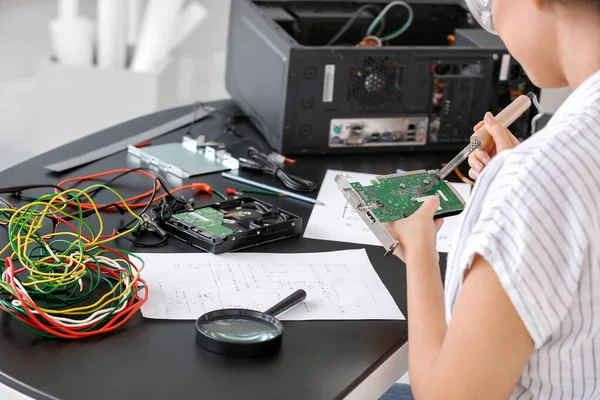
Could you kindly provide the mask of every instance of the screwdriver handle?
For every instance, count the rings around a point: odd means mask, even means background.
[[[532,104],[531,98],[527,95],[521,95],[494,117],[503,127],[507,128],[530,108]],[[471,137],[470,141],[472,142],[475,138],[481,143],[479,147],[484,149],[492,141],[492,137],[486,130],[485,126],[483,126],[475,132]]]

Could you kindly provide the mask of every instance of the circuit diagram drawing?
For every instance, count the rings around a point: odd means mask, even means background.
[[[172,281],[160,282],[159,286],[166,314],[186,312],[196,316],[215,309],[228,308],[246,308],[260,310],[266,309],[283,298],[288,291],[290,293],[298,289],[304,289],[313,301],[303,306],[309,311],[322,307],[335,307],[341,310],[356,307],[378,306],[377,302],[364,280],[358,279],[348,279],[349,270],[345,264],[323,264],[287,266],[274,264],[265,264],[257,266],[222,263],[208,263],[206,264],[189,264],[185,267],[201,273],[196,276],[203,279],[190,281]],[[247,293],[252,293],[252,301],[248,301]]]
[[[361,318],[366,314],[378,315],[383,310],[384,315],[391,314],[400,319],[401,315],[394,302],[370,264],[364,250],[336,252],[343,253],[344,257],[335,257],[330,253],[322,253],[314,257],[304,254],[279,255],[272,257],[260,257],[260,261],[252,261],[257,255],[244,253],[229,254],[225,257],[208,254],[197,254],[195,260],[188,254],[182,255],[182,259],[171,263],[149,262],[142,274],[149,286],[149,300],[142,311],[147,318],[194,319],[207,312],[227,308],[243,308],[264,311],[297,289],[305,289],[307,297],[303,304],[282,314],[280,319],[339,319],[345,316]],[[351,252],[357,252],[362,256],[348,257]],[[158,258],[162,256],[153,254],[148,256]]]

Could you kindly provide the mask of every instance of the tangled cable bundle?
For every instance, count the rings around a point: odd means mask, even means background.
[[[73,188],[53,195],[44,195],[20,208],[0,207],[0,223],[5,224],[8,232],[8,243],[0,252],[0,272],[0,308],[35,333],[46,337],[70,339],[79,339],[113,331],[128,321],[141,307],[146,300],[148,292],[146,284],[139,276],[144,262],[131,253],[107,247],[108,243],[133,232],[142,221],[118,192],[106,185],[92,185],[82,190]],[[89,194],[99,190],[108,190],[117,197],[119,206],[136,220],[131,228],[118,232],[114,230],[107,234],[99,208]],[[96,232],[92,227],[89,218],[94,218],[99,228]],[[139,268],[129,260],[127,256],[139,259]]]
[[[247,152],[248,154],[248,159],[240,158],[240,167],[243,169],[250,169],[263,172],[263,173],[275,176],[289,189],[300,192],[314,192],[319,186],[309,180],[304,179],[286,172],[275,162],[267,155],[259,151],[253,147],[249,147]]]

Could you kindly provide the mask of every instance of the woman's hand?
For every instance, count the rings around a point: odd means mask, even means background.
[[[492,137],[492,140],[485,149],[477,149],[469,156],[468,161],[470,166],[469,175],[472,179],[477,179],[485,167],[495,155],[505,150],[516,147],[520,142],[509,130],[505,128],[494,118],[492,114],[488,112],[485,116],[484,121],[479,122],[474,128],[475,132],[485,125],[486,129]]]
[[[434,216],[438,209],[440,202],[438,196],[430,196],[414,214],[407,218],[385,224],[386,228],[393,238],[399,242],[394,254],[404,262],[413,257],[432,257],[439,261],[439,255],[436,249],[436,242],[437,234],[443,223],[443,219],[438,219],[434,220]]]

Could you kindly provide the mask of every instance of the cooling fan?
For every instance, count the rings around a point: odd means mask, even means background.
[[[394,62],[393,58],[389,57],[374,57],[370,56],[365,58],[354,66],[350,68],[350,77],[348,89],[348,99],[354,104],[355,108],[363,109],[367,109],[375,107],[379,108],[390,105],[390,107],[397,105],[402,99],[401,94],[403,67]]]

